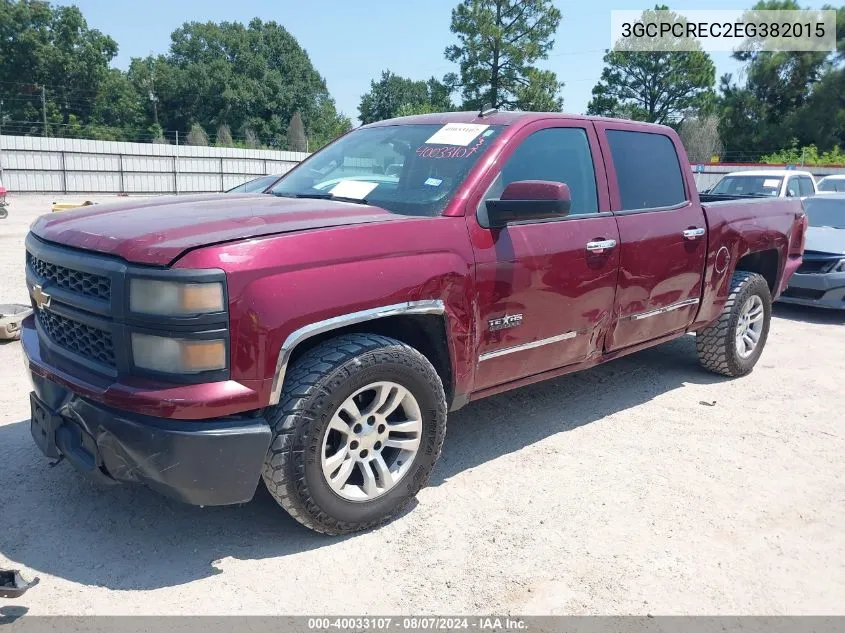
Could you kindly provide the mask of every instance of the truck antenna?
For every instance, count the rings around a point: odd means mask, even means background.
[[[482,107],[478,115],[480,119],[481,118],[494,114],[498,112],[498,108],[493,107],[492,103],[485,103]]]

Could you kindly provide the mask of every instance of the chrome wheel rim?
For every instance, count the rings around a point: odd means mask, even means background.
[[[321,454],[322,471],[326,481],[335,493],[349,501],[369,501],[381,496],[397,485],[409,470],[419,449],[422,430],[422,417],[419,405],[409,390],[394,382],[380,380],[358,390],[346,399],[333,414],[323,438]]]
[[[736,344],[737,352],[741,358],[748,358],[753,354],[757,347],[762,333],[764,320],[764,308],[762,299],[757,295],[752,295],[743,304],[736,327]]]

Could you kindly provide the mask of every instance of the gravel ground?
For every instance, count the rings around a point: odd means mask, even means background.
[[[285,515],[262,488],[251,503],[236,507],[202,509],[175,504],[137,486],[94,487],[64,463],[50,470],[28,435],[28,387],[18,343],[0,344],[0,461],[2,465],[0,567],[14,566],[41,577],[41,584],[13,603],[34,614],[429,614],[506,612],[525,614],[845,614],[845,482],[842,465],[845,446],[845,315],[777,306],[766,351],[752,376],[725,380],[699,369],[691,336],[601,367],[478,402],[451,416],[444,452],[428,487],[409,512],[382,529],[354,537],[332,538],[310,533]],[[25,301],[22,239],[30,222],[49,207],[50,197],[12,198],[9,219],[0,222],[0,303]]]

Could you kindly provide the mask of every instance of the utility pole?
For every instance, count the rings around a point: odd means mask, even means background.
[[[41,87],[42,115],[43,121],[43,136],[47,137],[47,127],[46,104],[46,94],[45,87],[43,84]]]
[[[149,93],[149,99],[152,103],[154,112],[154,122],[157,126],[159,122],[158,120],[157,107],[158,98],[152,90]]]

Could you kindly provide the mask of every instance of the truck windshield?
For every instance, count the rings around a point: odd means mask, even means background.
[[[778,196],[783,179],[781,177],[761,176],[763,175],[753,176],[726,176],[721,180],[711,189],[709,193],[713,194],[743,196]]]
[[[845,178],[823,178],[818,184],[818,190],[825,192],[845,192]]]
[[[804,210],[808,217],[809,225],[815,227],[830,227],[840,229],[845,229],[845,196],[829,197],[826,196],[817,198],[809,198],[804,201]]]
[[[502,126],[451,123],[445,124],[398,125],[355,130],[305,161],[281,180],[269,193],[284,197],[322,198],[367,203],[401,215],[432,216],[440,214],[472,167],[487,150]]]

